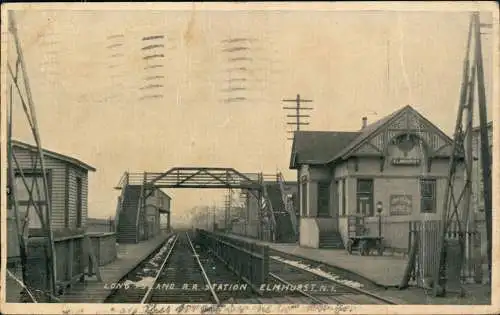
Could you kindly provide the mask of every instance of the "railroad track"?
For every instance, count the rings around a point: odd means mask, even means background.
[[[243,298],[250,297],[255,294],[250,287],[243,282],[234,274],[210,255],[208,251],[201,249],[194,245],[188,233],[174,235],[159,251],[124,278],[106,301],[113,303],[145,303],[175,304],[188,303],[195,304],[199,303],[208,304],[232,303],[238,297]],[[216,284],[210,280],[216,280]]]
[[[225,303],[264,304],[397,304],[388,299],[320,273],[316,270],[307,270],[280,256],[270,256],[268,281],[256,290],[242,280],[211,254],[209,248],[201,248],[193,243],[188,233],[181,233],[173,236],[156,252],[143,262],[132,272],[124,278],[106,301],[113,303],[141,303],[182,304],[186,303],[221,304]]]
[[[220,304],[220,301],[210,281],[188,234],[186,233],[178,236],[170,254],[163,263],[154,282],[154,285],[150,287],[140,303],[211,303]]]
[[[342,281],[319,275],[314,272],[292,265],[287,260],[271,255],[269,265],[269,277],[281,285],[272,291],[279,291],[280,288],[285,288],[282,292],[286,293],[291,291],[296,292],[308,299],[314,304],[398,304],[393,301],[357,287],[343,283]]]

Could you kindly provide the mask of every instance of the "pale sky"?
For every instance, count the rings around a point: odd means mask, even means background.
[[[313,101],[310,122],[303,130],[359,130],[362,115],[372,122],[409,103],[449,135],[453,131],[458,103],[469,18],[465,12],[303,11],[205,11],[195,9],[187,11],[90,11],[26,11],[17,13],[17,20],[44,147],[82,160],[98,169],[89,176],[89,217],[103,217],[114,215],[118,192],[113,189],[124,171],[165,171],[176,166],[203,166],[232,167],[244,173],[283,171],[287,180],[295,180],[295,173],[288,169],[291,141],[287,141],[286,113],[282,98],[294,98],[296,94]],[[229,62],[221,39],[251,37],[250,49],[232,56],[253,58],[243,66],[248,69],[239,75],[245,77],[247,90],[233,93],[248,98],[242,102],[225,103],[228,74],[227,69],[236,65]],[[166,190],[173,198],[173,216],[178,217],[192,206],[216,203],[222,207],[224,190]],[[165,35],[162,67],[145,72],[142,56],[143,36]],[[492,119],[491,101],[492,35],[485,34],[482,38],[489,108],[488,119]],[[141,88],[147,75],[163,75],[162,98],[139,100],[144,93]],[[14,138],[31,142],[18,105],[15,117]],[[107,36],[123,34],[123,39],[112,42]],[[118,42],[124,44],[113,51],[105,47]],[[491,23],[492,15],[482,14],[483,23]],[[116,52],[124,56],[111,58]]]

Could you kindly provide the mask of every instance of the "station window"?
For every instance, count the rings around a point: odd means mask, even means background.
[[[317,215],[319,217],[326,217],[330,216],[329,206],[330,196],[330,183],[328,182],[320,182],[318,183],[318,187],[317,212],[318,210]]]
[[[420,181],[421,199],[421,213],[436,213],[436,179],[423,179]]]
[[[364,216],[374,216],[373,197],[373,179],[357,179],[357,213]]]

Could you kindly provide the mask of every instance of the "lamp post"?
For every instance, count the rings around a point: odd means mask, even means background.
[[[376,208],[378,215],[378,230],[379,236],[380,238],[382,234],[381,217],[381,213],[383,210],[383,203],[380,201],[379,200],[376,204]]]

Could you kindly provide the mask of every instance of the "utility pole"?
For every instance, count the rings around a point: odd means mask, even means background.
[[[9,131],[7,143],[9,157],[9,189],[12,194],[13,206],[16,218],[16,222],[18,233],[18,239],[20,243],[21,258],[25,260],[26,256],[26,245],[22,236],[24,226],[20,226],[20,210],[15,191],[15,174],[12,167],[16,167],[18,171],[25,189],[28,191],[30,203],[26,211],[25,218],[29,218],[29,210],[35,211],[38,216],[41,223],[42,230],[47,240],[46,257],[46,265],[50,294],[51,298],[56,295],[56,254],[53,238],[51,214],[51,203],[48,184],[47,169],[45,166],[44,155],[38,125],[34,101],[31,92],[27,69],[19,39],[15,20],[14,11],[9,11],[9,32],[12,34],[15,48],[15,53],[11,55],[16,57],[13,70],[9,64],[8,71],[11,79],[10,86],[11,93],[15,86],[15,89],[20,100],[27,121],[31,130],[34,141],[36,145],[36,155],[32,164],[32,169],[40,169],[43,188],[39,186],[37,179],[32,182],[27,180],[23,170],[15,153],[12,149],[12,111],[15,109],[12,103],[8,106],[9,110]],[[45,207],[41,207],[33,202],[41,197],[45,199]],[[35,191],[40,192],[39,194],[35,195]],[[10,95],[10,101],[12,101],[12,95]],[[30,205],[34,208],[30,210]]]
[[[492,201],[491,154],[489,144],[487,125],[487,107],[484,77],[482,52],[481,37],[481,26],[490,26],[492,25],[481,24],[480,21],[479,13],[475,12],[473,16],[474,20],[476,41],[476,47],[475,54],[477,74],[479,111],[480,127],[482,176],[484,194],[485,216],[487,235],[487,247],[489,280],[491,285],[492,245]]]
[[[308,103],[313,102],[312,100],[302,99],[298,93],[295,99],[285,99],[281,101],[286,102],[293,102],[297,105],[294,107],[283,107],[283,109],[287,110],[291,110],[295,111],[295,114],[288,114],[287,117],[291,118],[295,118],[295,121],[291,122],[287,122],[288,125],[293,125],[297,128],[296,129],[295,131],[291,131],[288,133],[293,133],[296,131],[300,131],[300,126],[303,125],[310,125],[308,124],[310,123],[301,121],[301,118],[306,118],[310,117],[309,115],[305,115],[300,112],[303,110],[311,110],[314,108],[308,107],[301,107],[302,103]],[[292,138],[288,138],[288,140],[293,140],[293,136]]]
[[[297,129],[294,131],[287,131],[293,134],[298,131],[300,131],[300,125],[309,125],[309,123],[301,121],[301,118],[309,118],[311,115],[305,115],[300,112],[304,110],[312,110],[312,107],[301,107],[302,103],[310,103],[314,100],[302,99],[298,93],[295,99],[285,99],[281,101],[286,102],[295,102],[296,106],[294,107],[290,107],[284,106],[283,109],[287,110],[291,110],[295,111],[295,114],[288,114],[287,117],[290,118],[295,118],[295,122],[287,122],[288,125],[294,125]],[[300,189],[301,191],[300,178],[300,173],[297,169],[297,201],[300,206],[301,204],[301,196]],[[288,140],[293,140],[293,136],[286,139]]]
[[[472,128],[475,87],[477,82],[478,101],[480,125],[481,155],[482,172],[484,188],[484,194],[487,234],[488,262],[491,278],[491,208],[492,204],[491,189],[491,159],[488,136],[486,110],[486,98],[484,84],[484,77],[482,59],[479,13],[473,13],[470,22],[466,53],[464,60],[464,65],[459,107],[457,117],[447,179],[447,185],[444,196],[440,232],[438,259],[439,266],[434,272],[434,279],[433,296],[445,295],[447,284],[461,285],[459,280],[464,255],[465,239],[467,230],[466,226],[470,224],[471,175],[472,159]],[[459,241],[457,246],[453,246],[454,240],[446,238],[453,222],[458,227]],[[464,182],[456,181],[456,174],[462,171],[460,167],[462,159],[465,163],[465,175]],[[453,253],[454,248],[460,256],[450,258],[454,261],[449,265],[450,257],[448,252]],[[475,49],[471,49],[471,42],[473,36],[474,38]],[[457,269],[454,264],[459,264]],[[456,189],[460,189],[457,194]]]

